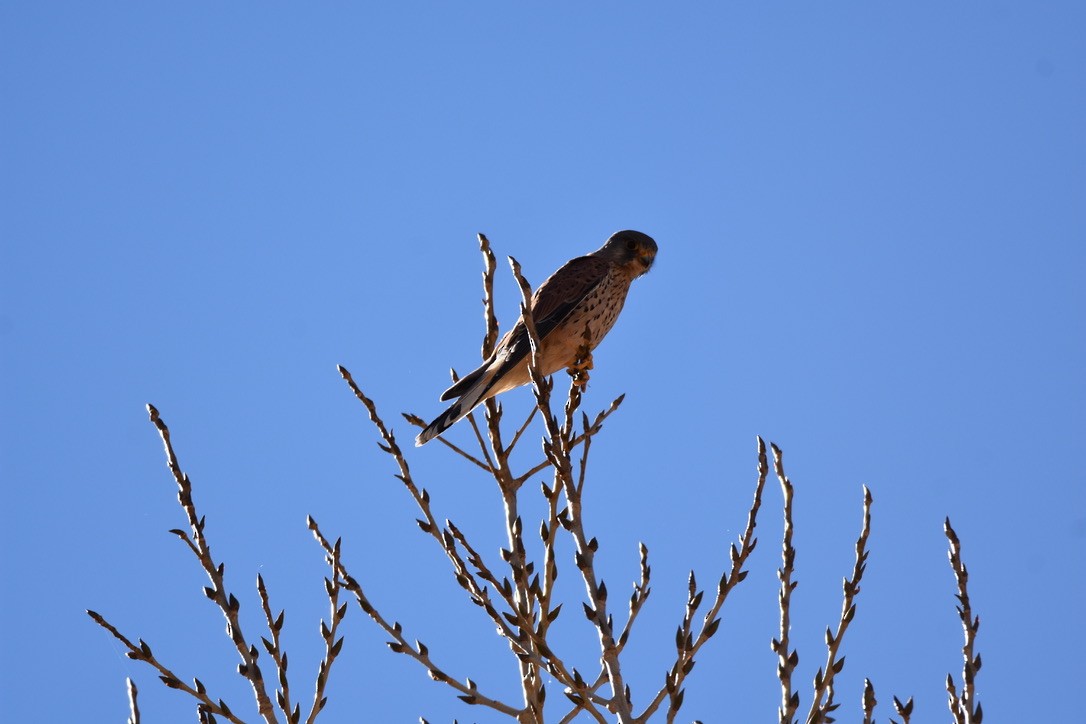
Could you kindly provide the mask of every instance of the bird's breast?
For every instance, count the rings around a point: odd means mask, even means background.
[[[554,343],[545,345],[546,366],[561,370],[576,361],[578,349],[584,342],[584,333],[587,325],[589,335],[588,344],[590,350],[596,347],[614,325],[623,306],[631,282],[625,275],[613,270],[577,305],[562,324],[548,336],[548,341]]]

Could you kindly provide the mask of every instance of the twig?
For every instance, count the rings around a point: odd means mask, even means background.
[[[486,330],[481,350],[481,355],[484,360],[490,357],[494,350],[497,342],[499,330],[495,312],[493,285],[496,269],[496,258],[491,249],[489,241],[483,233],[477,235],[484,261],[483,283],[484,289],[484,317]]]
[[[518,511],[517,490],[501,484],[503,476],[498,475],[505,513],[505,526],[509,548],[501,551],[502,557],[510,567],[513,582],[511,600],[513,614],[510,618],[520,629],[523,645],[534,653],[540,650],[530,635],[535,630],[535,617],[533,587],[529,580],[533,565],[527,562],[523,534],[523,523]],[[531,712],[532,720],[542,722],[541,681],[538,670],[531,657],[517,656],[523,697],[526,709]]]
[[[178,499],[186,515],[190,528],[188,532],[178,529],[171,531],[184,541],[197,558],[212,584],[204,589],[205,594],[219,607],[227,621],[227,633],[234,645],[242,661],[238,668],[240,674],[249,681],[254,692],[260,714],[269,724],[277,720],[257,661],[258,653],[256,647],[249,644],[242,631],[239,617],[240,601],[226,589],[224,577],[225,563],[216,564],[212,557],[204,532],[205,519],[198,516],[193,500],[191,483],[187,475],[181,469],[171,443],[170,432],[156,408],[148,403],[147,407],[151,421],[159,432],[166,451],[168,466],[178,486]]]
[[[864,684],[864,688],[861,703],[864,717],[863,724],[875,724],[874,711],[877,705],[874,687],[870,680],[865,677]]]
[[[316,521],[311,516],[308,520],[308,526],[326,554],[326,560],[333,569],[333,576],[339,580],[339,584],[354,596],[360,608],[394,640],[386,643],[393,652],[406,655],[416,660],[426,668],[431,679],[444,683],[461,693],[459,698],[469,704],[485,706],[516,718],[520,710],[480,693],[475,683],[470,678],[463,684],[444,673],[430,658],[428,647],[416,640],[413,645],[404,636],[402,626],[397,622],[390,623],[369,601],[360,585],[349,573],[338,552],[338,545],[332,545],[322,533]]]
[[[329,600],[330,610],[330,626],[321,619],[320,628],[321,636],[325,644],[325,652],[318,666],[313,702],[305,724],[314,724],[318,714],[327,704],[325,690],[331,667],[342,648],[344,638],[337,635],[339,626],[346,615],[347,603],[339,604],[339,594],[342,587],[341,579],[336,573],[339,568],[341,540],[337,538],[330,551],[326,548],[326,561],[333,571],[331,578],[325,578],[325,590]]]
[[[602,702],[577,673],[568,671],[559,656],[546,645],[546,635],[549,625],[556,619],[562,607],[550,608],[550,592],[558,570],[553,559],[553,549],[544,562],[543,587],[532,562],[528,562],[523,537],[523,523],[518,513],[517,493],[528,476],[513,477],[508,466],[509,455],[531,420],[531,415],[516,433],[509,448],[502,445],[500,427],[501,407],[492,399],[486,402],[486,438],[470,416],[485,462],[458,449],[454,450],[479,467],[486,469],[497,481],[502,494],[509,547],[501,552],[512,573],[511,580],[499,580],[461,531],[449,520],[441,527],[432,513],[428,493],[415,484],[406,460],[393,435],[384,425],[371,399],[364,395],[347,370],[340,366],[340,373],[367,410],[381,437],[380,448],[393,457],[399,470],[398,478],[405,486],[424,515],[417,521],[421,530],[435,539],[451,561],[458,582],[497,625],[500,634],[507,638],[521,670],[525,707],[516,714],[521,722],[542,721],[542,708],[545,692],[538,670],[545,669],[576,696],[583,697],[585,710],[593,717],[603,721],[597,708]],[[482,237],[481,242],[487,267],[484,273],[484,307],[488,327],[483,346],[484,355],[489,355],[496,341],[497,328],[493,312],[493,262],[486,239]],[[390,644],[393,650],[410,655],[426,664],[427,657],[405,641],[396,640]],[[529,367],[535,367],[535,387],[549,393],[551,382],[539,376],[536,361],[532,360]],[[551,504],[549,531],[551,538],[560,525],[557,505]],[[509,611],[500,611],[483,583],[492,585]],[[589,436],[597,430],[609,412],[598,415],[594,430],[585,430]],[[482,703],[483,698],[473,689],[468,695],[476,703]],[[396,639],[398,626],[381,626]],[[567,405],[569,419],[576,408],[576,401]],[[530,298],[521,311],[530,317]],[[413,425],[422,422],[413,416],[404,415]],[[381,625],[384,619],[366,611]],[[427,665],[433,677],[437,668]],[[528,320],[530,331],[534,336],[534,325]],[[556,502],[558,488],[556,484],[554,496]],[[544,414],[553,423],[553,416]]]
[[[130,715],[126,724],[140,724],[140,712],[138,704],[138,690],[135,683],[130,677],[126,679],[129,702]]]
[[[948,702],[950,710],[957,724],[981,724],[983,715],[981,704],[976,700],[975,678],[982,665],[980,653],[973,655],[976,637],[981,620],[973,613],[968,592],[968,571],[961,557],[961,545],[949,518],[945,518],[944,531],[949,543],[949,559],[956,579],[958,604],[956,608],[963,627],[964,641],[962,652],[964,661],[960,696],[956,691],[952,676],[948,673],[947,680]]]
[[[651,574],[651,568],[648,562],[648,547],[643,543],[639,543],[640,575],[638,582],[633,585],[633,591],[631,595],[627,620],[618,638],[618,644],[620,652],[627,644],[634,624],[640,612],[651,592],[650,582]]]
[[[128,649],[126,656],[131,659],[147,663],[158,671],[160,680],[169,688],[181,690],[189,694],[198,700],[202,709],[222,717],[235,724],[244,724],[231,710],[222,699],[215,701],[207,694],[205,686],[199,679],[193,679],[193,686],[187,685],[171,670],[157,660],[148,644],[139,638],[138,645],[129,640],[102,616],[95,611],[87,610],[87,614],[99,625],[108,631]]]
[[[278,722],[257,660],[258,654],[256,647],[249,644],[242,631],[239,618],[240,602],[226,589],[224,577],[225,564],[213,561],[205,534],[205,519],[198,515],[193,501],[191,481],[181,468],[171,442],[170,432],[155,406],[148,404],[147,408],[151,421],[158,431],[164,445],[168,466],[178,486],[178,500],[187,518],[189,530],[174,529],[170,531],[181,539],[198,560],[213,585],[204,588],[204,593],[219,607],[227,621],[227,633],[242,660],[238,667],[238,672],[249,681],[255,696],[260,716],[269,724]],[[163,667],[163,681],[168,686],[185,690],[199,699],[210,711],[214,704],[206,696],[183,684]],[[144,644],[138,649],[130,649],[129,655],[160,667],[148,653],[142,650]],[[104,626],[104,619],[94,614],[92,618]],[[226,712],[230,709],[220,700],[220,708]],[[116,636],[120,636],[112,626],[106,626]],[[140,651],[143,656],[132,656],[135,651]],[[213,711],[224,716],[223,711]]]
[[[522,426],[517,430],[509,446],[510,451],[515,448],[518,442],[538,411],[538,408],[532,407]]]
[[[607,707],[621,724],[632,721],[631,706],[623,680],[611,618],[607,613],[607,587],[595,575],[593,560],[599,544],[595,538],[589,540],[584,530],[580,493],[575,488],[570,457],[573,419],[581,398],[579,387],[572,384],[565,408],[564,423],[561,428],[550,407],[550,393],[554,382],[542,376],[539,369],[541,344],[531,312],[531,289],[521,272],[520,264],[510,256],[509,262],[522,295],[520,320],[527,332],[531,347],[528,368],[539,411],[542,415],[547,434],[543,442],[544,454],[553,465],[556,491],[561,486],[565,491],[568,503],[568,516],[559,518],[560,524],[572,535],[575,545],[575,565],[581,573],[590,603],[583,604],[586,617],[595,625],[600,643],[603,666],[612,690],[612,696],[606,700]],[[567,691],[566,696],[579,705],[588,701],[579,693]]]
[[[539,369],[541,345],[532,314],[532,292],[516,260],[510,256],[509,263],[522,295],[520,323],[524,325],[528,335],[531,351],[528,361],[528,370],[536,400],[536,406],[544,420],[547,437],[543,440],[544,453],[554,469],[553,497],[565,490],[569,502],[571,480],[568,441],[571,437],[572,416],[580,401],[580,389],[572,384],[566,404],[566,425],[560,429],[550,407],[550,394],[553,388],[553,380],[542,376]],[[511,543],[510,565],[518,582],[518,604],[522,606],[522,615],[527,617],[532,607],[519,601],[542,600],[542,589],[527,580],[527,567],[518,516],[513,515],[517,506],[516,496],[526,477],[513,478],[508,471],[508,450],[501,457],[499,481],[506,510],[507,529]],[[595,709],[597,704],[614,710],[616,695],[610,700],[603,700],[596,695],[576,669],[566,671],[564,663],[546,644],[543,636],[550,622],[546,618],[552,615],[549,609],[532,638],[532,647],[548,656],[550,672],[567,687],[565,693],[568,698],[595,718],[601,719],[602,715]],[[526,704],[542,723],[542,687],[533,668],[526,667],[522,678]],[[579,534],[566,524],[574,515],[564,518],[552,510],[552,521],[571,531],[576,542]],[[584,577],[591,592],[595,587],[594,574]],[[545,558],[545,566],[557,575],[552,559]],[[494,429],[491,439],[497,447],[498,437]],[[568,507],[571,511],[576,506],[571,502]],[[578,551],[578,562],[584,559]],[[598,602],[590,592],[590,600]],[[619,709],[619,721],[624,721]],[[583,529],[580,540],[583,544]]]
[[[279,722],[267,691],[266,682],[257,663],[259,653],[256,647],[249,644],[242,631],[239,620],[240,601],[225,587],[225,565],[214,561],[206,534],[206,519],[199,515],[194,501],[191,480],[182,470],[172,444],[170,430],[154,406],[148,404],[147,409],[164,445],[168,466],[178,487],[178,499],[189,525],[189,530],[175,529],[171,530],[198,560],[211,582],[204,590],[205,595],[220,607],[227,621],[227,633],[242,658],[237,671],[249,681],[254,691],[261,718],[268,724]],[[143,639],[134,644],[98,613],[88,610],[88,615],[127,647],[129,659],[144,661],[160,672],[159,677],[167,687],[183,691],[198,700],[198,719],[211,723],[221,716],[232,722],[241,721],[221,698],[217,702],[209,696],[203,683],[196,678],[191,687],[157,659]],[[287,669],[287,654],[280,646],[280,634],[284,620],[283,611],[273,617],[268,593],[262,576],[257,576],[257,590],[271,639],[261,637],[262,643],[274,663],[280,688],[276,692],[276,703],[289,724],[298,724],[301,710],[295,705],[292,711]],[[326,652],[318,672],[314,705],[306,724],[312,724],[328,699],[324,694],[331,666],[342,645],[342,638],[336,639],[335,633],[347,607],[337,605],[339,584],[326,579],[326,587],[333,613],[330,627],[322,621],[321,629],[326,641]],[[131,723],[138,723],[137,691],[134,683],[129,680]]]
[[[262,576],[258,574],[257,581],[257,589],[265,619],[272,640],[262,637],[262,644],[271,657],[276,668],[279,684],[279,688],[276,692],[277,703],[284,714],[287,722],[295,722],[300,716],[300,710],[296,705],[292,713],[289,685],[287,677],[287,657],[280,645],[280,634],[284,623],[285,611],[281,610],[277,616],[273,617],[270,605],[270,600]]]
[[[758,543],[754,536],[765,483],[768,473],[768,463],[764,441],[758,436],[757,441],[758,457],[757,482],[745,529],[738,539],[738,545],[732,544],[729,551],[731,567],[721,575],[717,588],[717,595],[704,617],[696,638],[691,634],[693,617],[701,602],[703,593],[696,591],[696,582],[691,574],[686,613],[677,633],[676,640],[677,656],[675,662],[665,677],[665,685],[657,693],[653,700],[641,715],[637,717],[637,722],[648,722],[666,696],[669,700],[668,721],[674,719],[683,700],[682,684],[695,666],[695,656],[702,646],[718,631],[722,618],[719,614],[732,590],[747,577],[747,571],[743,568]],[[648,584],[647,559],[643,560],[643,580]],[[631,610],[631,617],[637,612]]]
[[[895,695],[893,698],[893,704],[897,714],[903,718],[901,724],[910,724],[910,720],[913,708],[913,699],[911,696],[904,705]]]
[[[458,552],[451,536],[446,536],[443,527],[438,523],[431,510],[429,493],[424,489],[420,489],[414,481],[407,461],[392,432],[387,428],[379,414],[373,401],[365,395],[346,368],[341,365],[336,368],[356,397],[364,406],[372,423],[376,428],[382,440],[378,445],[380,449],[393,458],[399,471],[395,476],[405,487],[425,517],[417,521],[421,530],[431,536],[440,546],[452,563],[458,581],[469,593],[474,601],[482,596],[482,589]],[[494,611],[491,617],[501,626],[501,616]]]
[[[599,432],[602,428],[602,423],[619,408],[626,395],[622,394],[617,397],[608,408],[598,413],[592,425],[571,439],[568,446],[571,451]],[[531,477],[552,466],[552,461],[547,458],[516,478],[518,483],[522,483]],[[532,409],[538,410],[538,407]]]
[[[860,592],[860,584],[865,570],[868,553],[866,546],[870,531],[872,496],[869,489],[864,485],[863,516],[862,530],[855,544],[856,555],[854,567],[851,578],[843,580],[843,597],[842,610],[835,635],[827,627],[825,637],[828,652],[824,670],[820,668],[814,679],[814,693],[807,719],[807,724],[821,724],[831,722],[830,713],[840,706],[834,703],[834,678],[844,667],[845,657],[837,658],[837,654],[846,631],[856,612],[855,598]]]
[[[458,454],[488,473],[492,473],[492,467],[489,461],[485,462],[472,455],[453,443],[446,440],[444,436],[440,436],[436,439],[454,452]],[[400,413],[408,423],[424,429],[428,424],[420,417],[411,413]],[[474,422],[473,416],[470,421],[475,427],[478,435],[478,429]]]
[[[608,588],[595,571],[594,560],[600,543],[587,533],[582,499],[593,437],[623,401],[621,396],[592,420],[582,412],[578,419],[584,388],[574,376],[560,417],[551,410],[554,379],[540,374],[541,343],[532,314],[532,291],[515,259],[508,260],[521,293],[519,325],[525,331],[531,350],[526,362],[536,406],[512,436],[509,446],[502,445],[501,406],[493,397],[485,401],[485,428],[468,415],[482,454],[471,455],[449,444],[453,450],[494,477],[502,497],[507,544],[500,553],[510,572],[507,578],[493,570],[463,532],[448,519],[441,526],[431,511],[429,496],[415,481],[393,434],[384,425],[374,405],[342,366],[339,372],[366,409],[380,436],[379,447],[395,459],[400,479],[424,515],[417,521],[421,530],[435,539],[449,558],[458,583],[491,618],[517,658],[524,705],[519,709],[481,694],[472,680],[459,685],[434,665],[424,644],[408,642],[399,623],[390,622],[369,602],[342,562],[334,562],[335,578],[353,595],[361,608],[390,636],[389,648],[419,661],[435,680],[448,682],[467,703],[483,705],[517,718],[519,724],[542,724],[545,693],[541,672],[548,671],[562,686],[573,707],[560,721],[569,722],[583,712],[597,722],[606,722],[605,713],[620,723],[646,722],[668,700],[667,721],[673,722],[684,698],[683,683],[694,667],[696,653],[720,629],[720,612],[729,593],[748,575],[745,566],[756,545],[754,530],[769,467],[764,442],[759,438],[759,478],[745,531],[731,547],[731,567],[721,575],[714,602],[697,623],[704,597],[691,573],[685,614],[678,633],[676,661],[653,700],[639,717],[634,718],[631,690],[624,684],[620,658],[639,614],[651,591],[647,547],[639,546],[641,574],[629,602],[629,614],[618,635],[608,607]],[[552,601],[558,574],[554,545],[561,529],[570,534],[574,545],[574,563],[584,582],[587,600],[582,607],[598,633],[601,669],[591,684],[575,668],[570,669],[548,643],[549,628],[563,609]],[[550,467],[552,482],[541,486],[548,508],[538,530],[543,547],[543,565],[538,573],[528,555],[518,493],[528,479]],[[508,460],[538,410],[543,422],[543,461],[514,477]],[[482,348],[484,360],[492,355],[499,336],[493,302],[494,259],[485,236],[479,235],[484,259],[484,316],[486,327]],[[587,336],[574,368],[587,367],[589,349]],[[330,546],[311,520],[310,527],[327,551]],[[787,512],[789,548],[791,535],[790,492]],[[572,456],[578,445],[582,447],[576,465]],[[605,683],[610,689],[609,696],[597,692]],[[413,416],[405,416],[413,424],[423,423]]]
[[[515,644],[519,637],[499,610],[494,606],[487,589],[482,586],[458,550],[455,537],[449,530],[439,524],[432,512],[429,493],[416,485],[405,457],[393,434],[385,425],[377,410],[374,402],[364,394],[347,369],[338,365],[338,370],[358,400],[364,405],[372,422],[382,439],[378,444],[379,448],[393,458],[399,471],[395,476],[405,487],[424,516],[416,521],[420,529],[435,540],[451,562],[457,583],[468,593],[470,600],[483,608],[497,627],[500,633]]]
[[[795,558],[796,552],[792,544],[793,529],[792,508],[794,488],[784,471],[781,450],[774,444],[772,448],[775,471],[781,485],[784,498],[784,528],[782,544],[782,567],[778,569],[778,577],[781,583],[779,594],[780,626],[780,638],[772,640],[771,647],[778,657],[777,675],[781,685],[781,701],[778,711],[780,724],[792,724],[795,713],[799,705],[799,693],[792,691],[791,676],[798,662],[798,653],[789,647],[790,621],[790,605],[791,595],[798,583],[793,580]]]
[[[470,412],[467,417],[483,456],[489,468],[489,472],[493,474],[496,468],[491,451],[487,449],[483,434],[477,421],[474,412]],[[488,427],[492,424],[496,426],[501,418],[501,407],[492,399],[488,399],[484,404],[485,416]],[[500,449],[500,443],[497,447]]]

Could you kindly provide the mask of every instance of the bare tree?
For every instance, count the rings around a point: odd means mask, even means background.
[[[529,369],[536,402],[532,410],[508,437],[503,426],[503,408],[494,398],[486,401],[481,422],[474,413],[468,417],[477,449],[467,450],[439,437],[455,456],[494,481],[502,502],[506,546],[500,550],[500,561],[489,560],[453,521],[435,514],[429,493],[414,477],[402,448],[373,403],[343,366],[338,370],[376,428],[380,448],[395,461],[398,479],[419,509],[417,524],[447,558],[456,582],[507,642],[520,684],[520,700],[512,701],[482,690],[469,676],[449,674],[439,663],[440,655],[406,633],[404,627],[371,600],[351,572],[341,539],[330,540],[311,516],[308,525],[322,549],[330,571],[324,582],[330,613],[319,627],[325,650],[315,675],[314,698],[303,708],[287,675],[288,657],[280,642],[285,612],[274,613],[263,578],[257,576],[257,593],[267,630],[258,647],[242,630],[238,615],[240,600],[226,588],[223,563],[215,560],[193,498],[192,483],[179,464],[167,426],[153,406],[147,408],[162,440],[188,528],[171,530],[191,552],[211,582],[203,591],[226,617],[228,636],[240,659],[238,670],[252,687],[258,717],[265,722],[314,723],[327,702],[328,677],[344,643],[340,630],[351,599],[388,637],[389,650],[417,661],[433,680],[443,683],[464,703],[485,707],[522,723],[569,722],[580,718],[634,724],[662,718],[673,723],[683,703],[686,685],[700,651],[718,631],[727,597],[747,576],[746,564],[756,545],[755,531],[771,462],[764,441],[757,439],[757,468],[752,500],[741,535],[730,546],[729,564],[718,576],[709,600],[690,572],[685,609],[675,633],[675,651],[661,683],[636,697],[623,672],[624,653],[638,616],[651,593],[648,548],[639,545],[640,573],[626,606],[615,606],[594,562],[600,542],[593,536],[583,498],[592,441],[623,401],[621,396],[593,416],[581,411],[583,386],[580,378],[590,351],[585,343],[560,411],[552,405],[554,379],[540,376],[536,352],[540,347],[530,309],[531,291],[515,259],[509,261],[522,295],[520,315],[533,345]],[[853,570],[843,581],[842,611],[836,625],[825,630],[826,658],[814,677],[806,724],[829,724],[840,704],[835,697],[835,678],[844,669],[843,639],[855,615],[868,555],[873,495],[865,486]],[[791,594],[797,585],[792,513],[795,488],[785,472],[781,450],[771,445],[773,469],[783,492],[782,565],[778,568],[780,628],[772,643],[781,690],[778,714],[781,724],[797,723],[802,699],[792,682],[799,656],[790,643]],[[982,715],[974,687],[981,656],[973,654],[979,621],[972,612],[959,542],[947,519],[945,528],[958,587],[959,612],[965,631],[963,680],[960,695],[950,675],[946,682],[955,724],[980,724]],[[563,538],[572,544],[574,567],[586,593],[580,607],[595,631],[595,641],[579,643],[577,652],[563,651],[549,633],[564,609],[554,592],[559,573],[557,542]],[[200,722],[244,721],[223,699],[213,697],[198,678],[188,684],[158,659],[142,638],[133,643],[99,613],[87,613],[127,647],[129,657],[151,665],[165,685],[194,697]],[[496,261],[485,235],[478,236],[484,261],[484,360],[493,352],[498,336],[493,289]],[[515,470],[511,457],[536,415],[541,417],[544,431],[541,453],[533,464]],[[541,485],[545,514],[539,524],[526,523],[520,511],[531,489],[524,484],[540,474],[550,479]],[[861,706],[864,722],[873,722],[877,703],[873,684],[866,679]],[[568,662],[591,646],[598,652],[598,667],[582,672]],[[140,721],[135,684],[129,681],[130,723]],[[893,698],[895,713],[908,724],[913,704]],[[534,557],[525,535],[538,533],[543,553]],[[547,679],[556,682],[564,698],[548,697]],[[260,666],[260,648],[267,654],[271,685]],[[411,424],[424,427],[424,421],[414,415],[404,415]]]

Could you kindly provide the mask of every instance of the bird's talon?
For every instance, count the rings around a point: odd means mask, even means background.
[[[572,384],[582,390],[586,388],[589,380],[589,376],[586,370],[570,368],[567,371],[570,375],[572,379]]]
[[[589,379],[588,371],[594,368],[591,351],[586,348],[586,346],[582,346],[578,351],[578,355],[576,359],[566,371],[571,376],[573,384],[582,390],[587,387]]]
[[[571,375],[577,372],[583,372],[594,368],[593,359],[591,352],[586,346],[582,345],[578,350],[576,360],[569,366],[568,370]]]

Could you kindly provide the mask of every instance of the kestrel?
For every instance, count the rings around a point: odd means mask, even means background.
[[[571,374],[585,372],[590,363],[573,368],[578,359],[586,359],[613,326],[623,306],[632,281],[650,270],[657,252],[657,245],[653,239],[638,231],[626,230],[615,233],[596,251],[569,261],[540,285],[531,299],[531,311],[541,345],[540,371],[545,377],[565,368],[570,368]],[[479,368],[461,378],[441,395],[440,400],[457,399],[454,403],[423,430],[416,438],[416,446],[420,446],[442,433],[484,401],[501,393],[529,383],[528,362],[531,350],[529,337],[522,321],[518,323],[499,341],[493,353]]]

